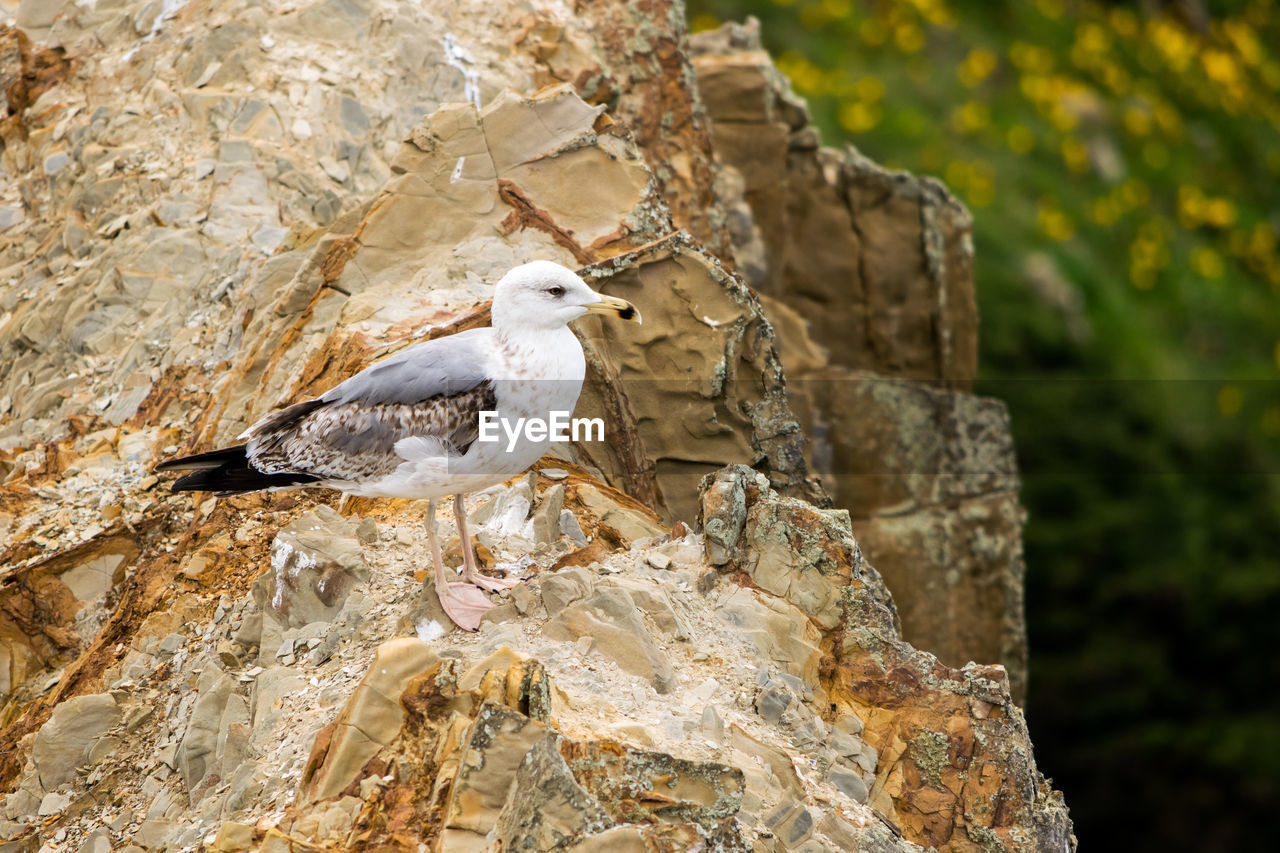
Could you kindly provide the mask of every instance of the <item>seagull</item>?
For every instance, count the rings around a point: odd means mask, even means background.
[[[640,314],[630,302],[595,292],[576,273],[551,261],[534,261],[511,269],[495,286],[489,327],[472,329],[416,344],[372,365],[314,399],[295,403],[264,417],[238,437],[238,445],[160,463],[157,471],[191,471],[174,482],[173,491],[210,491],[219,497],[266,490],[320,486],[363,497],[429,499],[425,522],[434,565],[434,587],[445,612],[462,629],[476,630],[484,613],[493,606],[483,591],[510,588],[520,580],[485,576],[478,571],[467,527],[464,494],[504,482],[526,470],[549,449],[553,435],[540,439],[523,429],[516,440],[482,440],[482,413],[489,413],[490,426],[520,424],[519,418],[550,418],[550,412],[572,413],[586,372],[583,350],[569,323],[591,312],[640,323]],[[463,549],[463,582],[449,581],[445,572],[436,527],[437,501],[451,495]]]

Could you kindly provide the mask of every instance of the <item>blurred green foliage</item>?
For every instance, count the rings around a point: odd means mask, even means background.
[[[974,211],[978,297],[982,318],[980,391],[1009,402],[1024,480],[1031,666],[1028,715],[1041,769],[1062,786],[1085,847],[1122,838],[1134,849],[1235,850],[1261,828],[1280,792],[1280,271],[1280,25],[1273,0],[1082,3],[1064,0],[689,0],[694,30],[753,15],[761,19],[763,40],[811,109],[829,145],[848,141],[883,164],[941,177]]]

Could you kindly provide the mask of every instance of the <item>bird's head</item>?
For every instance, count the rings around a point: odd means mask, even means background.
[[[497,328],[558,328],[588,313],[602,314],[636,322],[641,320],[639,312],[627,301],[595,292],[574,272],[554,262],[540,260],[518,266],[509,271],[496,285],[492,307],[493,325]]]

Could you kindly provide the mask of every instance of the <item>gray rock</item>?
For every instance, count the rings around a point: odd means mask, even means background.
[[[162,849],[175,828],[175,824],[167,820],[161,819],[150,819],[143,822],[133,837],[134,842],[148,849]]]
[[[40,802],[37,813],[38,817],[46,817],[60,813],[68,807],[71,801],[71,797],[66,794],[58,792],[50,792],[43,797]]]
[[[20,0],[15,18],[17,25],[23,29],[37,29],[50,27],[54,23],[55,19],[64,9],[69,4],[69,0]]]
[[[362,544],[367,545],[375,543],[378,539],[379,535],[379,529],[376,520],[370,517],[362,518],[356,528],[356,534],[358,541]]]
[[[556,542],[561,534],[560,519],[564,502],[564,486],[558,483],[545,492],[533,516],[533,524],[534,540],[536,544],[550,544]]]
[[[558,599],[565,592],[552,580],[569,573],[564,572],[543,579],[543,596],[549,613],[554,613],[543,631],[553,639],[574,640],[587,635],[595,640],[597,652],[611,659],[623,670],[649,680],[659,693],[669,693],[679,684],[671,664],[637,614],[638,605],[626,589],[615,583],[602,584],[590,592],[553,609],[551,588]]]
[[[0,231],[4,231],[24,221],[26,217],[22,207],[11,205],[0,205]]]
[[[112,847],[110,838],[110,834],[107,830],[100,828],[94,830],[87,835],[81,844],[77,849],[77,853],[111,853]]]
[[[866,803],[869,795],[869,789],[867,784],[858,773],[835,764],[831,769],[828,775],[828,780],[835,787],[847,796],[860,803]]]
[[[797,848],[813,834],[815,823],[812,813],[799,801],[789,798],[766,817],[765,823],[789,851]]]
[[[505,803],[497,818],[495,834],[506,850],[536,849],[540,850],[561,849],[577,839],[600,831],[614,822],[598,801],[576,781],[557,746],[558,736],[551,733],[534,744],[525,755],[516,773]]]
[[[559,526],[562,533],[582,548],[589,543],[575,515],[570,510],[566,509],[561,511]]]
[[[192,709],[186,732],[178,749],[176,758],[179,771],[183,777],[193,805],[202,799],[202,780],[219,769],[218,752],[222,716],[236,683],[215,667],[210,667],[201,674],[198,686],[198,698]]]
[[[725,723],[713,705],[707,705],[703,711],[701,719],[701,727],[704,735],[709,739],[717,743],[723,742],[725,734]]]
[[[770,723],[777,724],[785,711],[789,708],[794,698],[789,690],[781,685],[774,684],[760,691],[757,695],[755,705],[757,713]]]
[[[327,506],[320,506],[296,520],[278,533],[272,545],[271,571],[262,576],[253,586],[253,599],[263,611],[271,614],[285,627],[300,627],[316,621],[332,622],[340,612],[347,595],[354,586],[368,577],[355,525]],[[265,625],[261,651],[273,651],[265,641]]]
[[[101,738],[121,719],[122,713],[115,700],[109,694],[93,694],[69,699],[57,705],[48,720],[37,733],[34,742],[32,756],[41,786],[47,791],[76,779],[76,768],[87,762],[89,754]]]

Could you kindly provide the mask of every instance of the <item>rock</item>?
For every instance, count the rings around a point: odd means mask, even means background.
[[[801,610],[787,601],[744,588],[737,588],[716,605],[716,614],[742,636],[749,638],[757,650],[762,666],[781,666],[787,672],[812,684],[818,683],[818,667],[821,656],[821,634]]]
[[[847,512],[819,509],[796,499],[778,497],[774,492],[759,483],[757,473],[744,466],[732,466],[704,479],[701,492],[703,499],[701,515],[705,529],[716,531],[707,535],[707,560],[717,565],[730,565],[745,571],[762,588],[795,604],[820,626],[828,630],[838,624],[841,617],[841,590],[862,567],[861,552],[851,536]]]
[[[869,791],[868,785],[856,771],[833,765],[827,777],[830,783],[845,795],[858,802],[863,803],[867,802]]]
[[[805,112],[744,29],[692,59],[680,4],[523,2],[490,20],[441,4],[322,0],[284,15],[232,5],[170,15],[163,3],[26,4],[45,47],[0,26],[5,126],[0,305],[0,538],[7,549],[0,593],[0,777],[7,791],[0,835],[73,849],[102,828],[127,849],[406,849],[457,844],[609,851],[914,849],[911,844],[1072,847],[1065,807],[1035,770],[1030,744],[998,666],[947,667],[901,641],[890,595],[812,479],[872,443],[896,472],[878,491],[833,489],[892,572],[918,570],[922,590],[953,568],[989,579],[1010,548],[956,550],[966,532],[1013,536],[992,490],[1012,491],[999,410],[964,395],[973,347],[965,213],[937,186],[819,146]],[[553,465],[476,498],[475,529],[504,560],[531,556],[533,580],[503,595],[477,635],[437,631],[414,574],[426,565],[420,502],[346,500],[341,518],[318,489],[223,498],[172,494],[152,470],[159,460],[224,444],[273,409],[321,393],[370,363],[415,342],[484,325],[494,281],[532,256],[573,265],[596,287],[639,303],[645,325],[576,324],[589,360],[578,414],[603,419],[607,435],[556,448]],[[86,690],[110,689],[128,719],[84,737],[38,828],[51,740]],[[930,383],[936,394],[864,384],[865,425],[839,398],[854,371]],[[807,462],[802,424],[843,428],[820,435]],[[926,463],[952,481],[914,475]],[[903,828],[895,837],[871,806]]]
[[[716,151],[743,177],[742,194],[765,245],[764,272],[753,284],[764,294],[788,305],[807,320],[808,332],[836,365],[910,379],[935,379],[967,388],[976,373],[977,314],[972,277],[971,218],[962,205],[936,181],[882,169],[854,150],[844,153],[819,147],[803,106],[760,45],[758,31],[730,23],[718,30],[699,34],[691,40],[699,91],[708,109]],[[880,339],[893,328],[893,343]]]
[[[246,850],[253,846],[255,835],[253,827],[248,825],[231,821],[224,821],[219,827],[213,842],[213,849],[227,853],[235,853],[235,851]]]
[[[648,680],[659,693],[670,693],[678,684],[671,664],[640,619],[636,617],[637,604],[628,591],[617,584],[605,582],[594,584],[581,574],[572,592],[562,592],[564,585],[545,578],[542,585],[544,601],[551,617],[544,630],[550,637],[572,641],[585,636],[594,639],[596,651],[614,661],[623,670]]]
[[[113,697],[107,694],[95,694],[71,698],[57,705],[49,719],[36,735],[31,754],[41,785],[47,792],[76,779],[76,768],[88,761],[89,754],[110,729],[121,720],[122,712]]]
[[[564,535],[568,536],[574,543],[580,546],[586,546],[588,541],[577,519],[570,510],[565,509],[561,511],[559,524],[560,528]]]
[[[208,786],[203,782],[208,775],[219,776],[222,769],[219,736],[223,728],[222,721],[236,684],[217,668],[210,668],[200,675],[198,697],[193,707],[186,731],[176,754],[177,766],[182,775],[193,804],[199,802],[201,792]]]
[[[851,510],[853,533],[893,591],[906,639],[957,667],[970,660],[1001,662],[1010,670],[1016,696],[1021,696],[1026,662],[1021,535],[1023,512],[1017,500],[1017,465],[1006,409],[999,401],[875,377],[831,371],[810,381],[815,393],[827,401],[827,416],[846,426],[831,436],[832,462],[824,477],[837,501]]]
[[[560,517],[563,509],[564,499],[564,485],[557,484],[546,491],[543,495],[536,511],[533,516],[533,522],[534,542],[540,544],[548,544],[553,543],[560,537]]]
[[[262,576],[253,588],[254,600],[263,611],[269,611],[284,627],[299,627],[313,622],[333,620],[341,610],[346,595],[359,582],[367,580],[368,573],[357,536],[357,527],[329,507],[321,506],[281,530],[272,544],[271,572]]]
[[[791,799],[781,805],[765,820],[765,824],[772,830],[787,850],[796,849],[811,836],[815,828],[815,823],[812,812],[800,802]]]
[[[112,849],[110,834],[107,830],[100,828],[89,833],[81,843],[77,850],[77,853],[111,853]]]
[[[578,784],[559,750],[559,739],[550,735],[535,741],[518,767],[505,803],[495,822],[495,836],[509,849],[534,849],[545,850],[562,848],[587,835],[592,835],[612,825],[612,821],[597,800]]]
[[[398,733],[404,720],[404,712],[399,703],[400,696],[412,678],[430,667],[439,658],[426,643],[410,638],[400,638],[381,644],[366,674],[337,717],[330,733],[323,741],[318,739],[303,780],[303,786],[312,800],[325,799],[342,790],[355,778],[367,760]]]
[[[58,814],[65,810],[70,804],[71,800],[70,796],[57,792],[48,792],[41,800],[39,805],[37,814],[41,817],[46,817]]]
[[[547,728],[515,710],[491,703],[484,703],[472,724],[462,752],[464,759],[459,765],[457,777],[452,786],[442,819],[441,843],[444,849],[468,849],[477,845],[497,824],[501,814],[507,814],[507,831],[515,835],[520,824],[530,821],[541,823],[540,829],[555,832],[555,816],[542,822],[523,808],[514,807],[505,811],[508,791],[534,745],[547,736]]]

